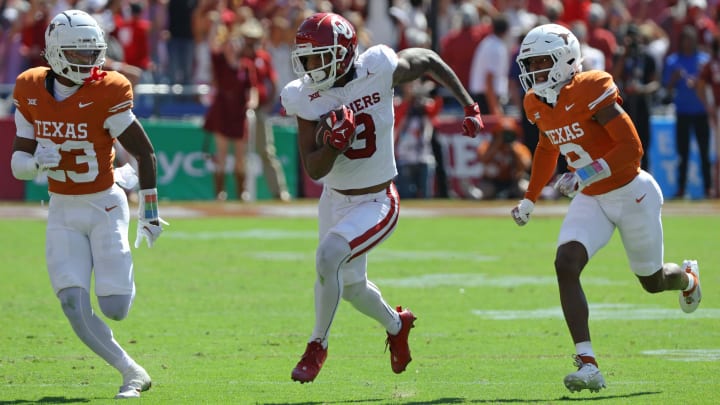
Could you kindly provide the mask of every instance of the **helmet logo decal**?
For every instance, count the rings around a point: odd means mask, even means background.
[[[338,34],[343,36],[348,39],[351,39],[353,36],[353,32],[352,28],[348,26],[345,20],[335,18],[333,22],[334,31]]]
[[[558,36],[559,37],[564,41],[566,45],[569,44],[569,37],[568,33],[553,33],[553,34]]]

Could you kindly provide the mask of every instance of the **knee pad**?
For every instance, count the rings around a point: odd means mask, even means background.
[[[125,319],[129,312],[133,299],[132,293],[127,295],[115,295],[98,297],[98,303],[101,310],[106,317],[118,321]]]
[[[92,316],[92,309],[89,294],[87,291],[80,287],[71,287],[60,290],[57,295],[64,313],[70,322],[74,323],[83,319],[86,319]]]
[[[325,275],[329,273],[335,274],[340,266],[350,257],[351,250],[347,241],[337,234],[329,233],[321,240],[316,253],[316,270],[319,275]]]

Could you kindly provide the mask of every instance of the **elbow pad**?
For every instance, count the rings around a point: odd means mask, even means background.
[[[34,157],[29,153],[22,151],[16,151],[12,153],[11,164],[11,168],[14,177],[19,180],[31,180],[35,178],[39,171],[39,167]]]

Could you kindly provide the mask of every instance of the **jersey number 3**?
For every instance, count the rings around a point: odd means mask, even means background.
[[[355,140],[351,148],[347,150],[344,154],[348,159],[360,159],[367,158],[373,155],[377,149],[375,124],[371,115],[366,113],[355,114],[356,131]],[[358,147],[361,142],[364,145],[360,148],[355,148],[356,144]]]

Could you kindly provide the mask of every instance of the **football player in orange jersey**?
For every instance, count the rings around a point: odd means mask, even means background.
[[[163,231],[158,213],[156,184],[157,170],[153,147],[145,131],[132,112],[133,94],[129,81],[119,73],[101,71],[107,46],[101,29],[93,18],[83,11],[69,10],[54,16],[46,30],[44,55],[51,68],[41,67],[30,68],[18,76],[14,90],[16,135],[11,162],[13,175],[20,180],[32,180],[40,171],[47,174],[50,194],[46,236],[46,258],[51,284],[74,331],[85,344],[122,374],[123,383],[116,398],[137,397],[151,386],[150,376],[116,341],[110,328],[92,309],[90,295],[92,271],[95,271],[95,291],[100,309],[107,318],[119,321],[127,316],[135,295],[133,265],[128,235],[130,215],[126,194],[115,182],[113,164],[113,145],[117,141],[137,159],[140,185],[138,234],[135,243],[137,249],[144,238],[150,247]]]
[[[571,392],[586,389],[596,392],[606,385],[598,366],[592,346],[588,324],[589,313],[587,301],[580,282],[580,274],[591,257],[610,240],[615,228],[619,232],[632,270],[646,291],[653,293],[669,290],[681,290],[679,299],[682,311],[691,312],[697,308],[701,298],[697,260],[685,260],[682,265],[663,262],[663,232],[661,220],[662,194],[658,185],[650,174],[640,169],[640,161],[643,151],[637,132],[629,116],[621,107],[622,100],[610,74],[603,71],[581,72],[582,56],[577,38],[566,28],[556,24],[545,24],[532,29],[523,40],[517,59],[521,72],[519,77],[527,93],[523,102],[527,119],[538,127],[541,135],[533,160],[530,182],[525,197],[512,211],[513,219],[521,226],[527,223],[542,189],[553,177],[559,153],[563,155],[570,171],[560,176],[554,186],[558,191],[573,198],[570,204],[559,234],[554,265],[559,286],[561,306],[576,349],[575,364],[578,370],[566,376],[563,382]]]

